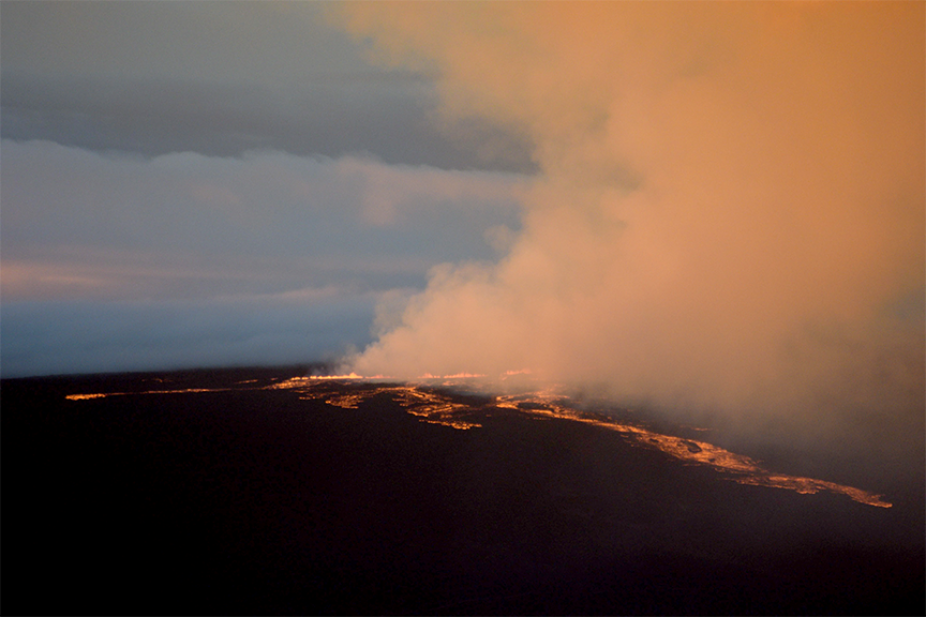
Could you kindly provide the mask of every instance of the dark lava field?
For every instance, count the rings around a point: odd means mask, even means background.
[[[922,487],[912,489],[913,499],[891,494],[892,507],[874,507],[828,491],[811,494],[734,482],[711,467],[677,460],[660,450],[637,447],[619,432],[566,418],[538,415],[529,404],[500,406],[492,396],[440,391],[464,425],[455,426],[420,413],[393,394],[344,380],[295,388],[275,387],[306,372],[298,367],[2,380],[3,490],[2,611],[7,614],[923,614],[925,591]]]

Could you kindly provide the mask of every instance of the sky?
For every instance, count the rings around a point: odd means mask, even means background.
[[[497,378],[515,370],[629,403],[676,410],[686,419],[710,416],[812,439],[887,430],[921,436],[924,401],[924,339],[926,159],[924,4],[920,2],[399,3],[17,2],[2,3],[2,244],[2,375],[342,359],[344,369],[399,378],[467,372]]]
[[[323,4],[307,2],[2,2],[0,117],[0,251],[1,373],[6,376],[252,364],[279,364],[331,360],[372,341],[376,307],[424,289],[429,269],[441,263],[496,259],[520,223],[517,193],[535,170],[524,137],[477,121],[439,126],[432,119],[435,95],[431,76],[372,63],[363,44],[329,23]]]

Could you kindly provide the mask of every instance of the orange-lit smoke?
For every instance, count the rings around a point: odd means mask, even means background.
[[[370,38],[380,58],[437,74],[443,122],[478,116],[531,136],[540,173],[524,196],[523,231],[499,264],[444,266],[434,271],[427,289],[408,303],[397,325],[352,361],[351,370],[404,377],[467,372],[494,375],[525,367],[539,377],[604,388],[617,397],[679,409],[721,411],[730,417],[797,418],[808,414],[819,423],[853,414],[884,417],[923,412],[924,176],[924,6],[921,2],[901,3],[493,3],[346,3],[335,18],[353,34]]]

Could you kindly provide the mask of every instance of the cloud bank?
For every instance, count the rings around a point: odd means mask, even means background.
[[[495,254],[484,238],[487,228],[517,226],[519,176],[492,172],[447,171],[423,166],[398,166],[363,157],[301,157],[278,152],[249,152],[240,157],[209,157],[187,151],[148,159],[116,154],[105,155],[42,141],[18,142],[3,139],[2,293],[5,301],[64,298],[158,299],[280,293],[336,285],[367,291],[422,285],[428,268],[445,260],[491,258]]]
[[[620,3],[550,3],[348,4],[335,17],[349,32],[372,41],[376,55],[395,65],[436,72],[444,117],[449,121],[478,117],[531,137],[540,174],[524,196],[523,229],[504,258],[491,265],[464,264],[435,270],[427,288],[387,321],[393,325],[351,362],[353,371],[410,378],[423,374],[481,373],[495,376],[511,369],[528,369],[541,378],[595,388],[623,401],[649,403],[684,414],[717,413],[728,419],[799,426],[815,433],[836,424],[873,426],[898,417],[921,428],[923,411],[924,177],[924,4],[918,3]]]
[[[3,139],[2,152],[3,221],[0,248],[2,376],[244,364],[276,364],[330,359],[369,342],[376,299],[422,289],[429,269],[440,262],[494,258],[498,253],[486,240],[518,226],[520,176],[494,172],[443,170],[425,166],[388,165],[372,157],[302,157],[274,151],[248,152],[240,157],[212,157],[189,152],[147,158],[112,153],[102,154],[42,141],[19,142]]]
[[[531,172],[529,161],[517,135],[481,131],[477,141],[449,140],[428,121],[433,94],[429,77],[407,71],[373,68],[359,57],[359,48],[346,34],[324,25],[322,3],[185,2],[101,3],[12,2],[4,5],[0,36],[3,78],[0,125],[3,137],[18,140],[42,139],[86,149],[131,151],[149,156],[191,151],[214,156],[239,156],[248,150],[269,149],[300,155],[322,155],[334,158],[366,152],[389,164],[425,165],[447,169],[486,169]],[[494,147],[485,148],[489,134]]]
[[[26,301],[5,303],[0,307],[0,336],[3,342],[2,369],[3,378],[39,375],[137,371],[225,366],[284,365],[333,360],[351,348],[370,343],[369,325],[374,313],[375,294],[350,294],[334,289],[315,293],[263,295],[236,297],[150,301],[119,300],[103,302],[76,298],[51,302]]]

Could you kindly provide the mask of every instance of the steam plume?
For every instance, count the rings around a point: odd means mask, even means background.
[[[603,388],[621,400],[650,402],[668,408],[790,420],[811,414],[817,424],[844,422],[846,418],[920,417],[923,410],[924,179],[924,3],[461,3],[349,3],[337,18],[350,32],[369,38],[386,61],[435,72],[439,77],[441,119],[450,123],[476,116],[530,135],[540,173],[524,195],[523,230],[499,263],[446,265],[434,271],[427,290],[410,300],[392,328],[353,360],[352,370],[412,378],[425,373],[498,373],[527,367],[543,378]]]

